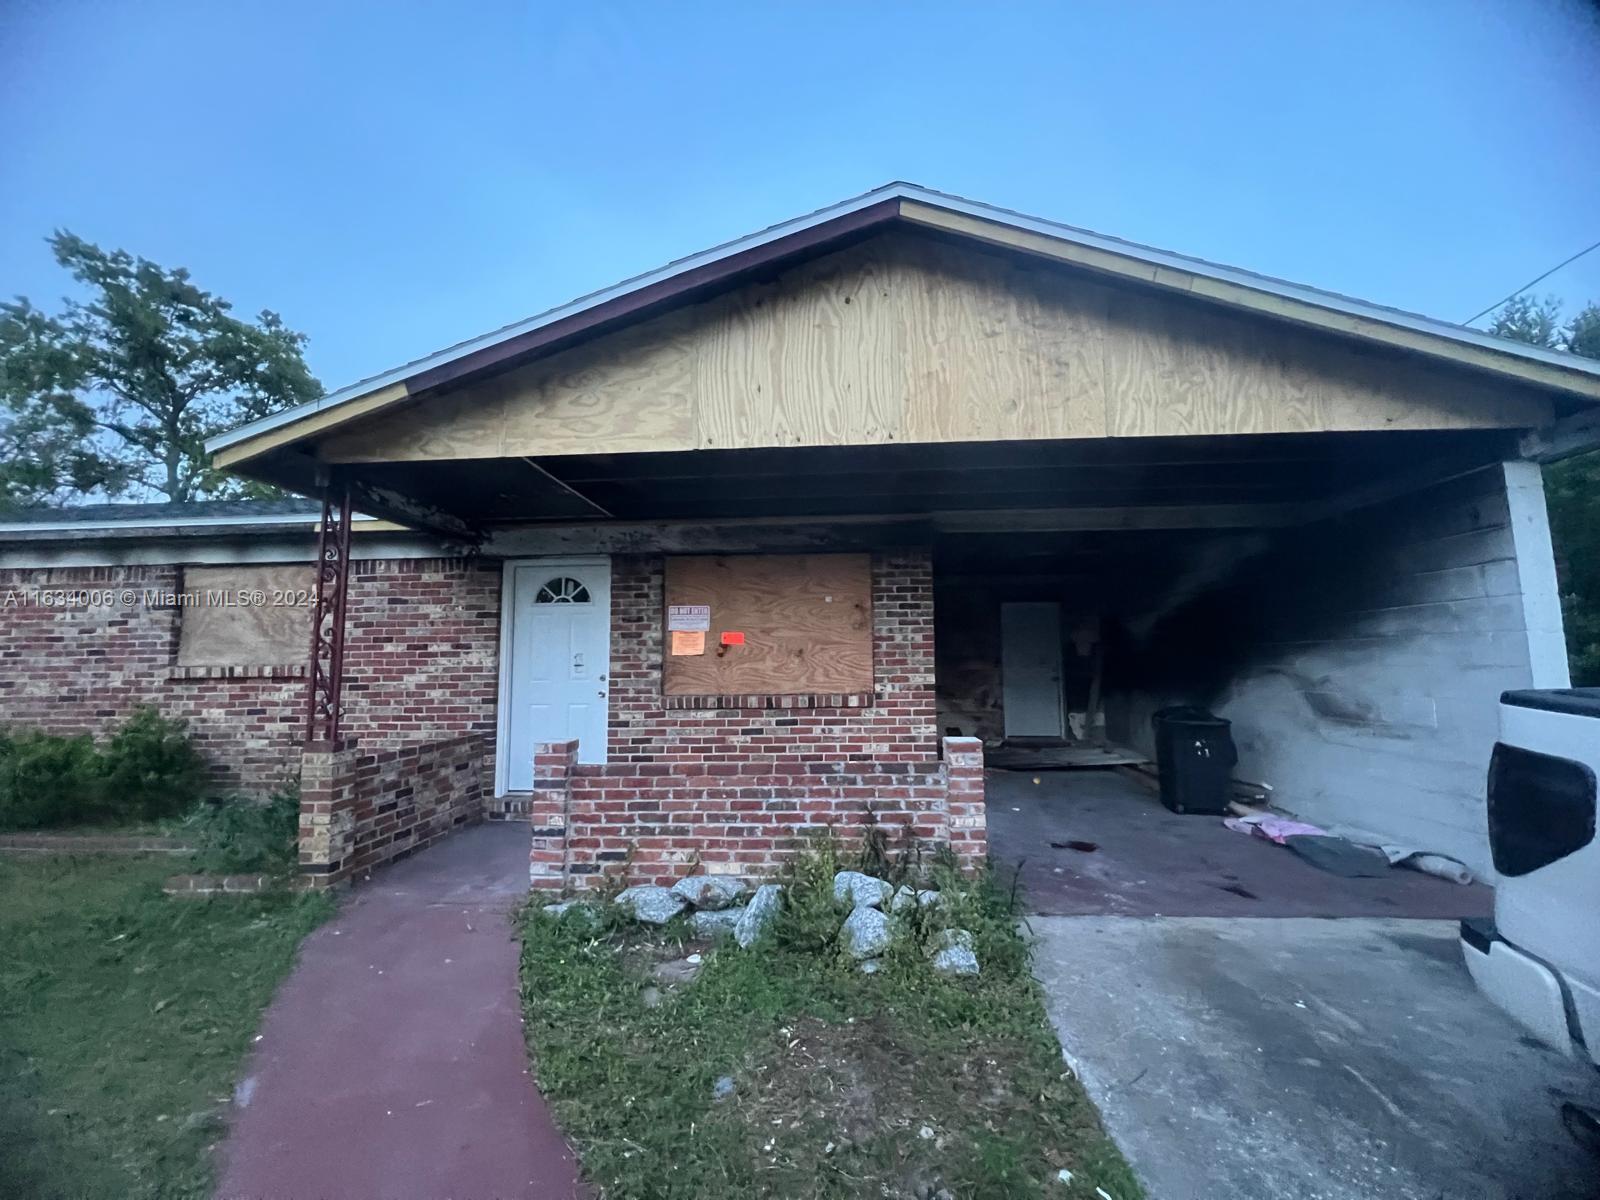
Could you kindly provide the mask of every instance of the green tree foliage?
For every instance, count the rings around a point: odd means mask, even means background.
[[[1561,303],[1556,297],[1549,296],[1539,299],[1519,295],[1508,301],[1495,312],[1489,331],[1495,335],[1547,348],[1563,348],[1562,331],[1560,320]]]
[[[1566,326],[1566,347],[1570,352],[1588,357],[1600,359],[1600,304],[1590,303]]]
[[[0,462],[0,498],[15,503],[38,502],[97,487],[109,495],[157,495],[174,501],[240,493],[244,486],[211,469],[204,440],[233,426],[316,397],[322,391],[302,360],[304,336],[287,328],[277,314],[264,310],[253,323],[232,316],[230,304],[195,285],[184,269],[169,270],[120,250],[108,252],[63,230],[48,240],[56,259],[85,291],[86,300],[67,299],[59,316],[47,315],[24,298],[0,305],[0,449],[23,448]]]
[[[1547,500],[1560,573],[1564,620],[1574,684],[1600,686],[1600,452],[1591,452],[1549,466],[1545,473]],[[1560,321],[1560,304],[1552,298],[1536,301],[1517,297],[1497,311],[1489,332],[1546,347],[1600,359],[1600,304],[1590,303],[1565,326]]]
[[[123,473],[94,447],[95,424],[93,411],[76,397],[75,363],[54,344],[52,321],[23,301],[0,307],[0,511],[57,503],[96,489],[114,493],[126,483]]]

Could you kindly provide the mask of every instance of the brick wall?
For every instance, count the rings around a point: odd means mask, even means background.
[[[472,735],[368,750],[354,740],[306,749],[301,762],[300,858],[302,870],[325,886],[419,849],[460,826],[484,819],[483,763],[487,749],[481,737]]]
[[[345,729],[365,745],[391,745],[414,739],[473,734],[492,747],[496,727],[501,577],[500,564],[457,559],[355,561],[347,607],[344,693]]]
[[[305,663],[225,668],[175,668],[179,608],[145,603],[144,593],[179,590],[182,568],[166,565],[0,571],[0,723],[66,733],[103,733],[139,705],[153,705],[169,716],[186,718],[221,787],[261,793],[296,779],[304,719]],[[496,705],[500,575],[498,566],[453,559],[356,561],[351,581],[346,649],[345,730],[372,747],[471,734],[492,745]],[[111,602],[62,609],[24,601],[23,596],[38,589],[86,589]]]
[[[876,554],[873,561],[874,696],[860,707],[826,705],[688,710],[669,705],[660,693],[663,646],[662,559],[631,555],[613,559],[610,740],[607,765],[578,765],[568,743],[545,745],[536,753],[532,874],[535,887],[586,886],[604,871],[621,870],[633,881],[671,882],[697,864],[711,871],[750,876],[770,875],[802,834],[832,825],[848,829],[876,819],[896,836],[906,823],[924,843],[949,842],[969,865],[983,858],[981,744],[961,740],[961,762],[941,763],[935,723],[932,571],[927,553]],[[960,833],[951,824],[951,800],[959,792]]]
[[[664,629],[663,560],[655,556],[615,556],[612,561],[612,646],[608,760],[612,768],[706,763],[716,775],[728,764],[894,763],[926,765],[937,757],[934,690],[932,567],[926,552],[878,554],[873,557],[873,615],[874,703],[864,707],[737,708],[692,710],[668,708],[661,691]]]
[[[357,744],[299,755],[305,684],[303,665],[176,668],[179,609],[144,603],[143,592],[179,590],[182,570],[170,566],[0,572],[0,595],[29,588],[87,588],[117,595],[115,602],[68,609],[21,603],[0,608],[0,723],[99,734],[143,703],[188,720],[222,787],[260,792],[299,778],[303,789],[303,851],[333,877],[370,866],[474,815],[527,814],[563,879],[585,880],[625,858],[637,878],[668,879],[700,861],[713,870],[755,875],[771,872],[798,833],[828,825],[853,826],[873,817],[895,831],[905,821],[925,841],[950,841],[969,862],[983,854],[981,769],[939,757],[934,696],[932,572],[926,552],[893,552],[873,559],[874,691],[870,697],[771,698],[772,707],[669,707],[661,692],[663,641],[662,558],[622,555],[614,559],[609,764],[536,763],[536,793],[502,802],[489,799],[497,700],[501,572],[497,564],[448,559],[355,562],[347,624],[344,732]]]
[[[888,763],[847,771],[826,763],[800,774],[776,775],[784,767],[754,763],[720,775],[696,774],[706,769],[689,765],[654,774],[628,775],[599,766],[577,764],[577,741],[536,746],[530,886],[543,890],[586,889],[615,874],[632,883],[670,884],[695,870],[752,878],[771,876],[806,835],[832,828],[847,842],[862,833],[869,820],[877,823],[897,846],[906,828],[924,849],[947,844],[966,868],[976,868],[987,855],[981,740],[949,737],[943,741],[943,759],[916,770],[896,771]]]

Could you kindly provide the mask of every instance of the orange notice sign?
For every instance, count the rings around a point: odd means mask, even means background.
[[[741,645],[745,644],[745,634],[742,632],[730,631],[723,631],[720,636],[721,645],[726,646]]]
[[[672,630],[671,632],[670,653],[674,656],[696,656],[705,654],[705,631]]]

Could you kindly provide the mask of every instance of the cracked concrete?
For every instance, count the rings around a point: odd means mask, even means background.
[[[1454,922],[1384,919],[1282,919],[1031,917],[1039,942],[1036,969],[1065,1052],[1154,1200],[1367,1200],[1577,1200],[1600,1195],[1600,1163],[1572,1142],[1561,1125],[1558,1103],[1566,1097],[1600,1103],[1600,1073],[1536,1045],[1476,991],[1462,966]]]

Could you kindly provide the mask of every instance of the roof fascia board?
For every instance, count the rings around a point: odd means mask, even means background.
[[[315,562],[317,541],[310,531],[277,531],[272,536],[187,538],[163,535],[144,538],[87,538],[59,542],[29,541],[0,544],[0,568],[42,570],[113,566],[176,566]],[[359,561],[451,557],[451,549],[441,543],[408,532],[377,534],[361,531],[352,556]]]
[[[338,394],[276,414],[207,443],[221,447],[213,452],[213,466],[224,468],[340,424],[387,409],[408,399],[411,391],[405,381],[399,381],[359,394],[353,394],[337,400]],[[263,426],[268,420],[274,424],[225,445],[228,439],[247,434],[254,426]]]
[[[1519,448],[1523,457],[1544,464],[1555,463],[1579,454],[1600,450],[1600,409],[1589,409],[1562,418],[1546,429],[1531,432],[1523,437]]]
[[[315,530],[320,524],[320,516],[309,514],[271,514],[188,518],[178,521],[171,518],[145,518],[126,520],[94,520],[50,522],[0,522],[0,535],[29,540],[45,540],[60,536],[81,536],[87,534],[141,536],[152,530],[180,533],[207,530],[234,532],[262,529],[279,533],[285,526]],[[352,519],[352,532],[388,532],[406,528],[387,520],[358,515]]]

